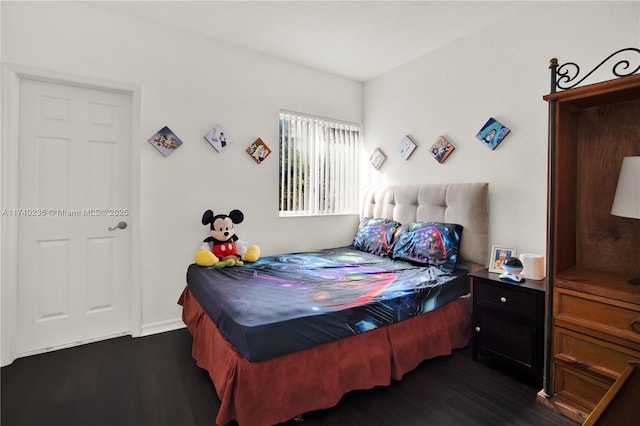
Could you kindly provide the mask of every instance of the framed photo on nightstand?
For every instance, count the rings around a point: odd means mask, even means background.
[[[502,262],[509,257],[516,257],[516,248],[512,247],[508,247],[499,245],[493,245],[490,253],[489,268],[489,272],[500,273],[504,272],[501,266]]]

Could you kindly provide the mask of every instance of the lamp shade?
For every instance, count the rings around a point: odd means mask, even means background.
[[[625,157],[623,160],[611,213],[617,216],[640,219],[640,156],[634,156],[632,157]]]

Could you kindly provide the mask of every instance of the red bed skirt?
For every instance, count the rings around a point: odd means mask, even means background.
[[[438,356],[451,354],[452,349],[468,346],[471,334],[471,320],[467,298],[461,298],[435,310],[395,324],[262,362],[250,362],[235,351],[223,336],[192,294],[185,288],[178,302],[183,308],[183,319],[193,337],[192,354],[198,366],[208,371],[221,402],[215,423],[222,426],[235,419],[240,425],[268,426],[287,421],[296,416],[311,411],[335,406],[346,392],[358,389],[367,389],[380,385],[388,385],[392,379],[400,380],[404,374],[416,368],[422,361]]]

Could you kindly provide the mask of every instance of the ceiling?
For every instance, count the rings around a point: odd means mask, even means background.
[[[524,7],[527,2],[515,1],[358,1],[234,1],[115,1],[93,2],[89,4],[198,35],[359,81],[371,79],[502,19]]]

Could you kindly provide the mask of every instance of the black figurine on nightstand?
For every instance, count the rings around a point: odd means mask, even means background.
[[[522,282],[526,279],[519,275],[523,269],[523,265],[521,261],[516,257],[508,257],[502,262],[501,266],[504,271],[498,278],[518,283]]]

